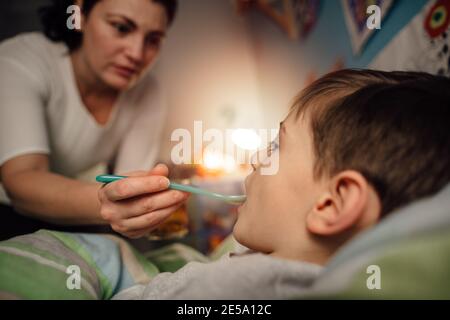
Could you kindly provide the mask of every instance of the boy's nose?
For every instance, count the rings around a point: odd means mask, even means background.
[[[253,171],[257,171],[258,167],[259,169],[260,164],[259,160],[258,157],[259,159],[258,153],[260,152],[257,152],[259,151],[255,152],[252,156],[250,160],[251,165],[253,169]]]
[[[259,150],[254,153],[251,158],[251,165],[254,171],[258,170],[261,165],[262,162],[269,156],[268,154],[269,148],[266,148]]]

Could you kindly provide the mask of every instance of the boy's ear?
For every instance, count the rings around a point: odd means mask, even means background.
[[[306,225],[307,229],[313,234],[325,236],[330,236],[339,234],[347,230],[356,225],[358,221],[365,213],[367,209],[369,193],[367,180],[357,171],[347,170],[338,174],[331,179],[329,183],[328,189],[317,201],[311,211],[307,214]]]

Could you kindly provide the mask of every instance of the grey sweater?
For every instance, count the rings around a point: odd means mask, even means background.
[[[275,258],[261,253],[245,253],[237,255],[229,254],[216,261],[209,263],[190,262],[175,273],[164,272],[158,275],[147,284],[134,286],[117,294],[113,299],[285,299],[305,294],[318,276],[323,268],[317,265]]]

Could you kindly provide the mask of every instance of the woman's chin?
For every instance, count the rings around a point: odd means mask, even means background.
[[[107,85],[112,88],[119,91],[123,91],[128,89],[132,87],[136,82],[136,77],[129,77],[131,78],[121,76],[119,75],[113,75],[109,76],[105,79],[104,80]]]

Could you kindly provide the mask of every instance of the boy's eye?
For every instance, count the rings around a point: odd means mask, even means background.
[[[278,138],[277,138],[271,142],[268,149],[268,156],[270,156],[277,150],[278,150],[279,147]]]
[[[250,160],[250,162],[252,166],[254,171],[256,171],[256,166],[265,161],[269,158],[271,157],[271,155],[279,149],[279,137],[277,134],[277,137],[272,141],[270,143],[265,149],[261,149],[253,154]]]

